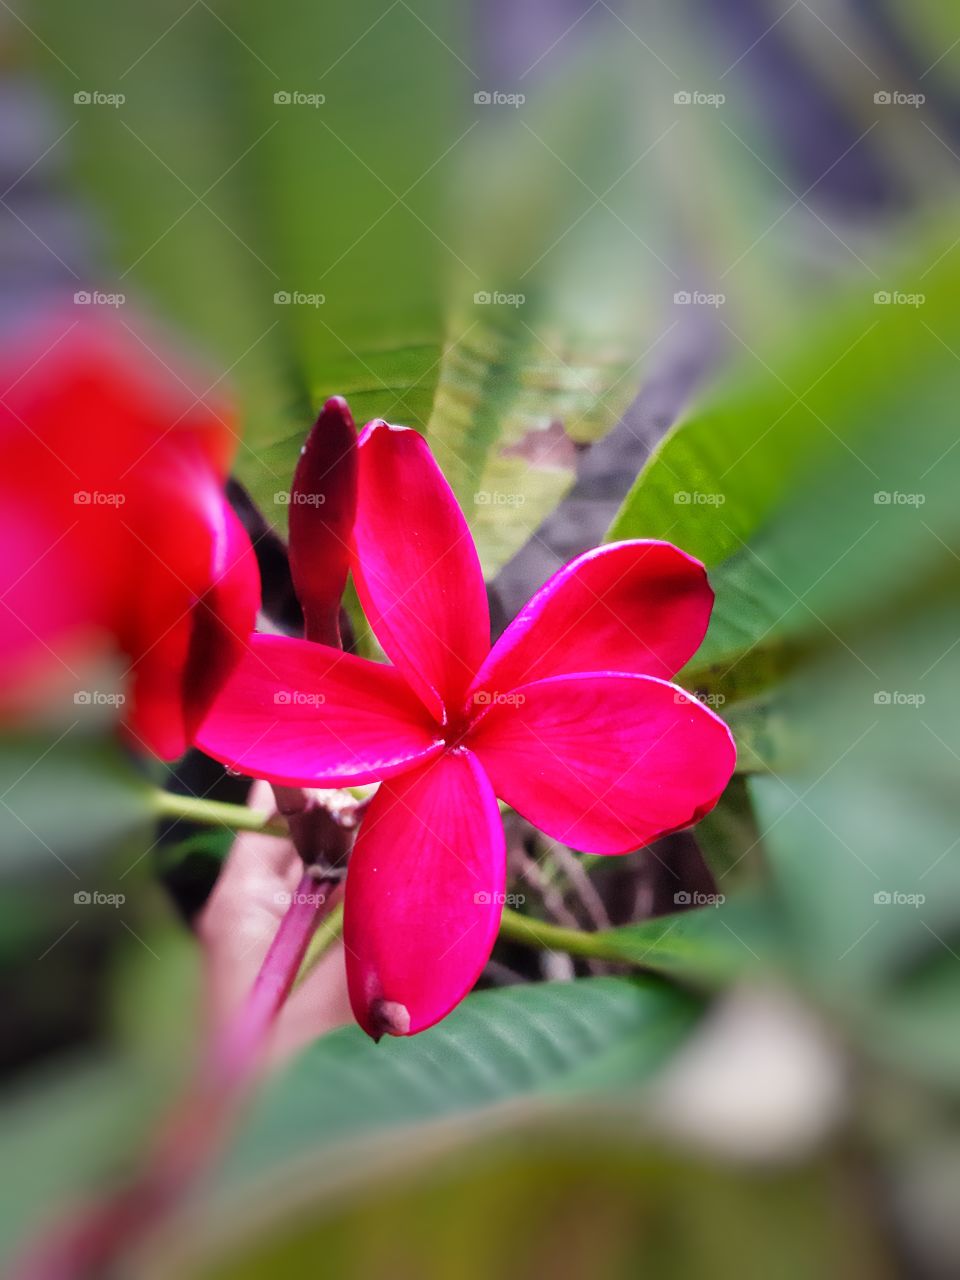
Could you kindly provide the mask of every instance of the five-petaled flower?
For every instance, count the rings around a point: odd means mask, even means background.
[[[326,471],[349,476],[356,489],[335,522],[324,525],[323,503],[291,530],[291,556],[309,620],[309,560],[339,543],[343,554],[338,581],[350,567],[367,618],[393,665],[371,662],[324,643],[258,634],[196,736],[202,749],[240,771],[281,784],[321,788],[380,782],[361,825],[347,876],[344,933],[350,1000],[359,1023],[371,1034],[413,1034],[437,1022],[471,989],[490,955],[498,930],[505,890],[505,843],[497,796],[557,841],[594,854],[624,854],[696,821],[715,804],[734,770],[735,750],[729,730],[713,712],[669,680],[699,648],[714,600],[702,565],[667,542],[633,541],[606,545],[572,560],[541,588],[491,649],[487,596],[478,556],[463,514],[421,434],[374,420]],[[325,413],[341,431],[350,417],[343,401],[331,401]]]

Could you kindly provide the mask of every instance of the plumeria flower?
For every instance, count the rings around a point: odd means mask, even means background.
[[[339,587],[349,566],[367,617],[392,666],[343,653],[331,644],[257,634],[196,736],[199,747],[236,770],[280,784],[325,788],[378,782],[348,866],[344,936],[350,1002],[361,1026],[372,1035],[417,1033],[444,1017],[474,985],[494,946],[505,895],[506,855],[498,797],[555,840],[593,854],[624,854],[696,821],[714,806],[735,768],[731,733],[714,713],[669,680],[697,650],[708,625],[713,598],[702,564],[666,542],[641,540],[608,545],[579,556],[549,579],[491,649],[487,596],[478,554],[463,514],[421,434],[372,421],[352,448],[342,429],[349,416],[343,401],[330,401],[325,412],[336,446],[309,445],[323,454],[316,475],[355,477],[355,492],[331,516],[322,499],[291,528],[291,561],[303,596],[307,561],[340,549]],[[310,507],[300,475],[290,510]]]
[[[153,355],[126,330],[105,321],[58,316],[6,343],[0,373],[0,710],[8,720],[15,714],[36,714],[62,680],[79,681],[107,660],[120,663],[125,728],[132,745],[172,760],[182,753],[223,679],[244,650],[260,601],[259,575],[249,539],[227,502],[223,487],[236,437],[225,406],[194,395],[171,369],[168,354]],[[74,700],[89,700],[90,692],[80,689]]]

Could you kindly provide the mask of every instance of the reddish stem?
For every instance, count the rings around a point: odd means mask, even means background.
[[[141,1170],[126,1187],[81,1211],[22,1258],[12,1273],[14,1280],[102,1280],[120,1254],[176,1204],[216,1152],[236,1106],[261,1065],[271,1029],[290,992],[318,923],[332,906],[334,885],[305,872],[273,939],[245,1003],[212,1044],[197,1079],[150,1150]]]
[[[256,1072],[266,1036],[292,988],[330,893],[329,881],[320,882],[307,870],[301,878],[291,902],[272,941],[246,1001],[235,1021],[228,1026],[211,1053],[208,1068],[214,1087],[237,1088]]]

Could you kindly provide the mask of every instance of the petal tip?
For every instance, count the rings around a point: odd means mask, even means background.
[[[385,1033],[396,1037],[410,1035],[411,1017],[408,1007],[399,1002],[378,998],[371,1003],[368,1014],[368,1024],[366,1028],[375,1042],[379,1042]]]
[[[409,436],[424,440],[422,433],[411,427],[403,425],[390,423],[383,419],[373,419],[365,425],[360,435],[359,444],[362,446],[372,441],[375,437],[380,438],[392,435],[402,437]]]
[[[348,422],[352,428],[354,425],[354,420],[346,398],[340,395],[335,395],[328,398],[324,403],[322,412],[331,414],[335,413]]]

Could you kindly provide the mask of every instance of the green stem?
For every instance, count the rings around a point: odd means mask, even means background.
[[[523,915],[505,907],[501,917],[500,936],[531,946],[549,950],[564,951],[570,954],[584,957],[628,963],[615,943],[604,934],[559,926]]]
[[[256,811],[244,806],[175,793],[158,789],[153,794],[154,813],[160,818],[182,819],[197,823],[226,826],[238,831],[246,831],[279,836],[289,835],[286,821]]]

